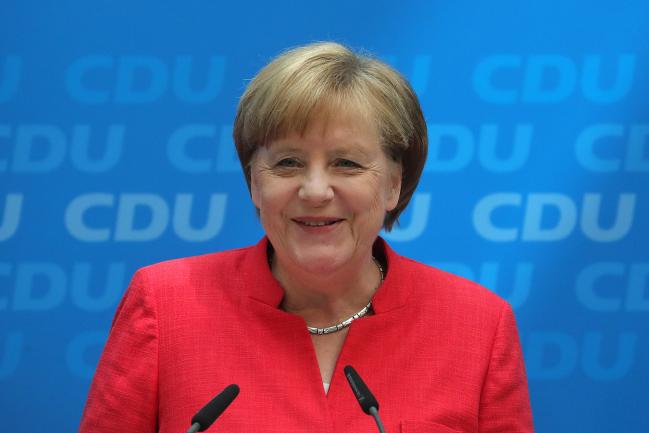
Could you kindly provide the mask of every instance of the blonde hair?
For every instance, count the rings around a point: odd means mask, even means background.
[[[266,65],[249,84],[240,100],[234,125],[234,140],[247,183],[250,189],[250,163],[257,149],[293,132],[305,133],[314,115],[326,110],[330,114],[340,107],[354,107],[370,117],[376,124],[383,148],[389,158],[401,164],[402,170],[402,182],[399,200],[396,208],[387,213],[384,222],[384,228],[389,231],[409,202],[419,181],[427,155],[427,128],[418,99],[408,82],[395,70],[381,61],[368,56],[355,53],[339,43],[326,42],[311,44],[286,51]]]

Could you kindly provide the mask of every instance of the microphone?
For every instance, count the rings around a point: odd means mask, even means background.
[[[191,433],[202,432],[209,428],[214,421],[218,418],[238,395],[240,390],[237,384],[231,384],[225,388],[222,392],[215,397],[195,414],[191,421],[192,424],[187,433]]]
[[[343,369],[348,382],[362,410],[367,414],[372,416],[376,423],[380,433],[385,433],[383,425],[378,413],[379,406],[378,402],[367,386],[363,381],[360,376],[352,366],[348,365]]]

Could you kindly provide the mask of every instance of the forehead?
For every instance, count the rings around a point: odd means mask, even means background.
[[[272,147],[278,144],[286,144],[296,141],[321,142],[336,145],[356,145],[367,146],[380,144],[380,135],[377,123],[369,108],[365,107],[360,107],[356,104],[326,104],[316,108],[299,122],[287,121],[282,131],[278,131],[275,138],[268,141],[267,146]]]
[[[271,153],[280,152],[296,152],[300,153],[312,151],[322,152],[333,155],[353,155],[370,157],[380,151],[379,139],[373,127],[360,123],[356,123],[352,118],[332,118],[325,121],[315,121],[303,133],[293,132],[286,136],[270,142],[266,147]]]

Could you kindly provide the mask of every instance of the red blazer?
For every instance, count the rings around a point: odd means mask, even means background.
[[[371,417],[362,412],[343,374],[343,366],[353,365],[380,402],[380,414],[388,433],[513,432],[533,432],[533,427],[523,360],[512,310],[508,304],[489,291],[469,281],[399,256],[379,239],[374,247],[386,256],[388,267],[386,279],[373,298],[373,314],[353,322],[336,366],[329,392],[325,394],[312,342],[303,318],[277,309],[284,293],[269,270],[266,257],[267,239],[253,247],[164,262],[138,270],[118,308],[109,337],[92,384],[79,431],[86,433],[177,433],[186,431],[195,412],[226,386],[234,382],[240,386],[241,394],[208,431],[235,433],[277,432],[282,433],[353,433],[378,431]]]

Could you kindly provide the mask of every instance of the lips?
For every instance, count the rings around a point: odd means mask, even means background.
[[[322,227],[331,226],[343,220],[338,218],[320,217],[321,218],[315,217],[301,217],[299,218],[294,218],[293,221],[304,227]]]

